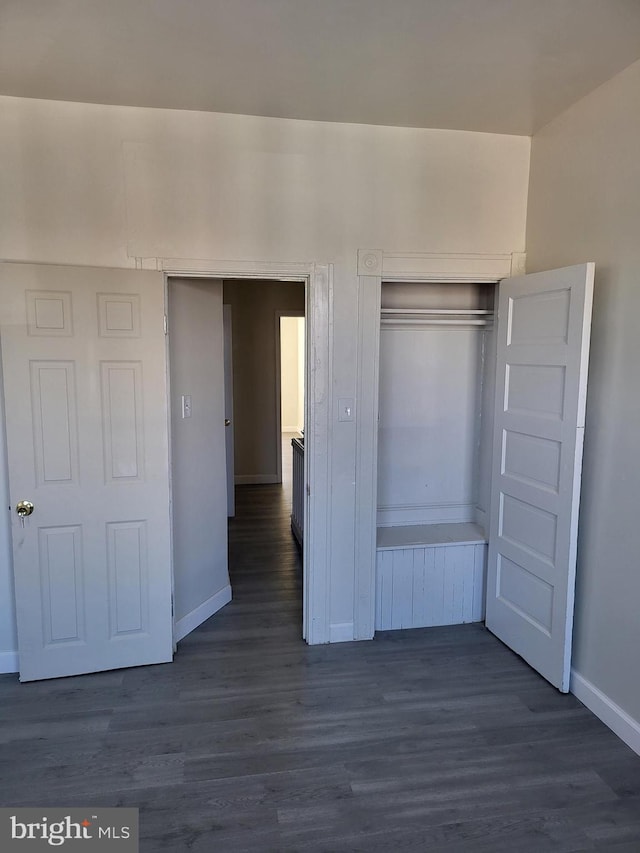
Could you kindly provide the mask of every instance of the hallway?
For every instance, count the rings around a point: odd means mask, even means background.
[[[388,853],[394,850],[439,853],[636,853],[640,847],[640,759],[573,697],[561,695],[479,625],[391,632],[368,642],[309,647],[301,639],[301,577],[299,553],[289,529],[288,491],[279,486],[243,486],[237,490],[237,517],[229,524],[233,601],[180,643],[174,663],[22,685],[15,676],[0,676],[0,805],[139,806],[142,853],[302,851]]]
[[[270,485],[236,486],[236,517],[229,520],[229,569],[234,601],[213,618],[224,622],[228,616],[236,631],[239,627],[248,636],[268,634],[300,640],[302,636],[302,555],[290,530],[291,494],[291,438],[293,434],[283,434],[282,449],[282,484]]]

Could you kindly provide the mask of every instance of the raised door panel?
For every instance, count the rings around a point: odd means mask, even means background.
[[[99,293],[97,296],[99,333],[101,337],[124,337],[139,338],[141,333],[141,306],[139,294],[127,294]]]
[[[33,422],[34,456],[37,482],[41,485],[66,483],[78,484],[78,450],[75,364],[72,360],[67,362],[35,360],[30,362],[30,386]]]
[[[102,404],[102,421],[103,452],[105,464],[105,482],[144,480],[144,429],[142,403],[142,362],[100,362],[100,373]]]
[[[30,336],[43,336],[47,337],[58,336],[73,336],[72,294],[68,292],[57,292],[53,290],[45,290],[41,291],[31,290],[25,293],[27,317],[27,331]]]
[[[147,631],[149,619],[148,598],[148,569],[147,524],[141,520],[131,522],[111,522],[106,524],[107,554],[107,562],[109,577],[109,618],[111,638]]]
[[[43,644],[45,648],[57,644],[77,644],[86,642],[86,617],[84,587],[84,567],[81,525],[50,528],[42,527],[38,530],[38,552],[40,568]]]

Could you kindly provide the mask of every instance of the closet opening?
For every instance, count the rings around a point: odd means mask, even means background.
[[[379,406],[377,479],[376,630],[421,627],[483,621],[484,617],[495,376],[495,341],[493,331],[495,283],[383,282],[381,296],[379,371]]]

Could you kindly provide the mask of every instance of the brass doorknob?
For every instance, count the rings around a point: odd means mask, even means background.
[[[34,504],[27,500],[19,501],[16,506],[16,511],[18,515],[22,518],[26,517],[32,514],[34,510]]]

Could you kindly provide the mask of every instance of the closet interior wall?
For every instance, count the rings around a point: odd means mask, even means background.
[[[381,304],[378,459],[378,522],[376,581],[376,629],[391,629],[481,621],[484,617],[487,512],[489,503],[494,392],[495,346],[493,323],[495,285],[483,283],[383,283]]]

